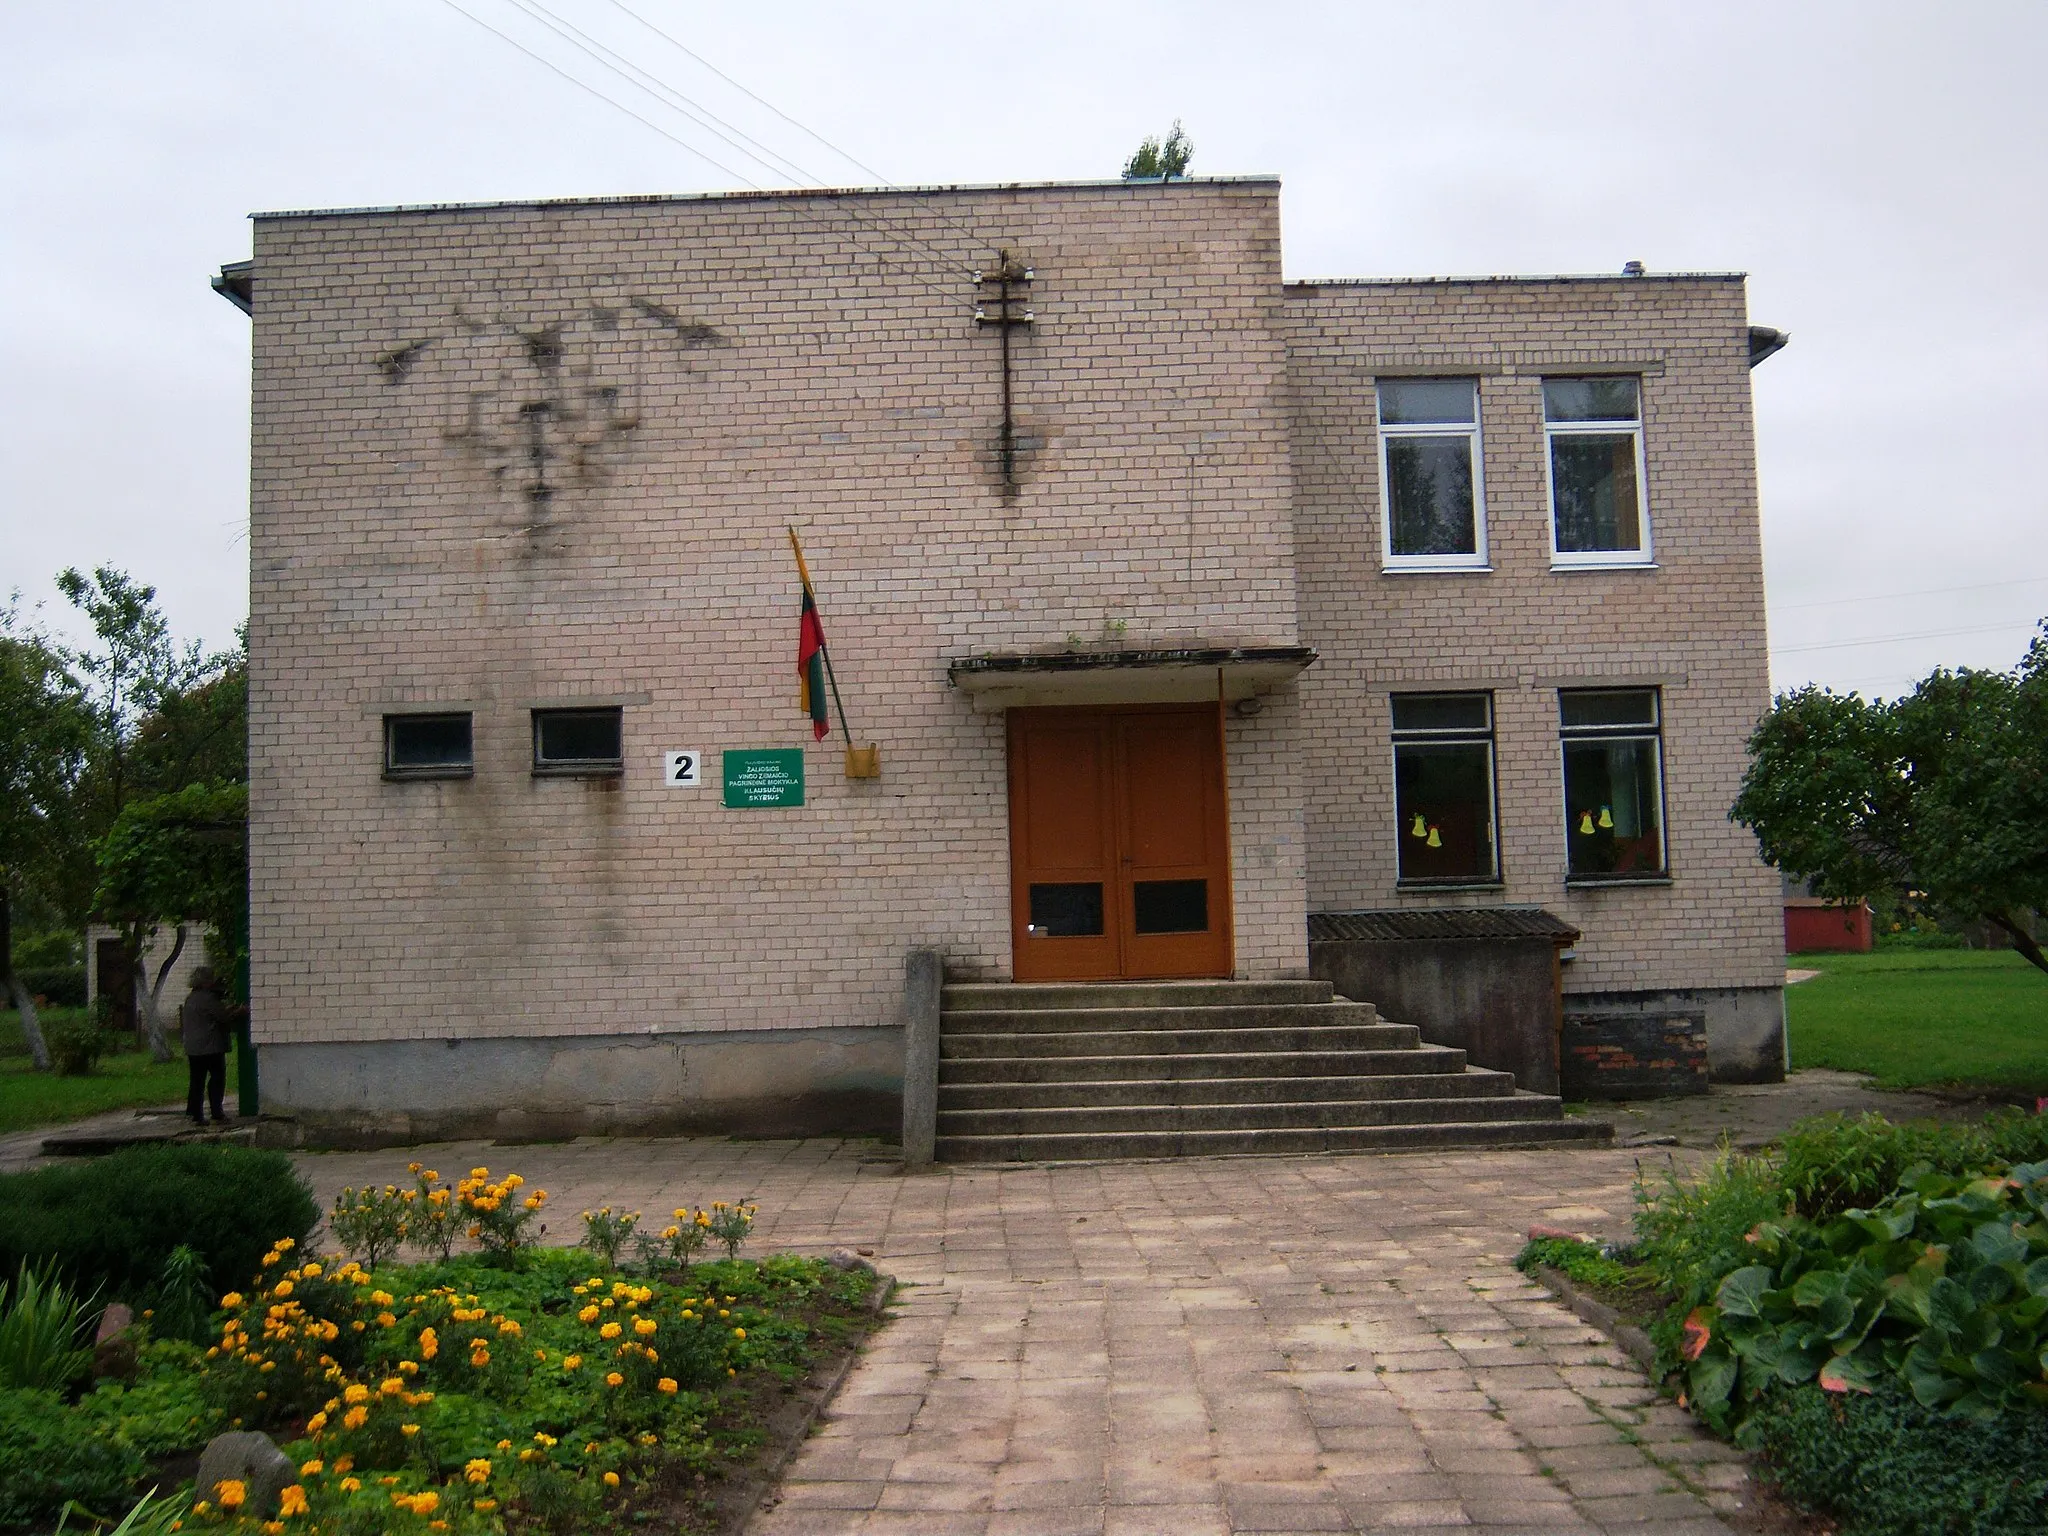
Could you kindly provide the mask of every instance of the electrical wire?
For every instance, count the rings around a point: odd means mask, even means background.
[[[1797,654],[1820,651],[2000,632],[2024,626],[2030,628],[2041,621],[2034,619],[2019,619],[1996,624],[1908,634],[1806,644],[1770,648],[1773,656]]]
[[[1772,605],[1773,611],[1782,612],[1872,602],[1905,600],[1919,597],[1983,591],[2021,586],[2048,584],[2048,576],[2037,576],[2003,581],[1932,589],[1902,593],[1864,596]]]

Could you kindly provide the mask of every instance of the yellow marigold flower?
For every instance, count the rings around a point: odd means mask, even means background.
[[[523,1335],[522,1325],[516,1320],[511,1318],[503,1318],[498,1325],[498,1330],[501,1335],[519,1337]]]
[[[320,1276],[323,1272],[322,1265],[317,1262],[309,1262],[303,1266],[301,1272],[304,1277],[313,1278]]]
[[[371,1304],[381,1308],[388,1308],[394,1305],[395,1298],[387,1292],[380,1289],[373,1292],[369,1299]]]
[[[418,1373],[419,1367],[417,1363],[408,1359],[398,1362],[397,1369],[402,1376],[409,1377]]]
[[[479,1180],[484,1179],[488,1177],[488,1171],[487,1167],[477,1167],[470,1170],[469,1178]]]
[[[309,1507],[305,1490],[301,1485],[293,1484],[281,1490],[279,1515],[284,1519],[308,1513]]]
[[[536,1432],[533,1438],[537,1444],[545,1448],[551,1448],[558,1444],[557,1438],[542,1432]]]
[[[203,1515],[210,1512],[212,1506],[207,1500],[200,1500],[195,1503],[192,1512],[196,1515]]]
[[[238,1508],[246,1501],[247,1494],[246,1485],[242,1480],[222,1480],[217,1486],[216,1493],[220,1506],[225,1510],[232,1510]]]
[[[411,1496],[411,1510],[418,1515],[426,1515],[434,1513],[438,1508],[440,1500],[438,1493],[428,1490]]]
[[[410,1423],[406,1424],[401,1424],[400,1428],[403,1435],[409,1438],[417,1434],[420,1426],[415,1423]]]
[[[666,1395],[675,1395],[679,1389],[679,1384],[674,1378],[662,1377],[657,1384],[658,1391]]]
[[[359,1405],[348,1409],[343,1418],[343,1424],[344,1428],[352,1431],[360,1428],[366,1423],[368,1416],[367,1408]]]
[[[353,1457],[349,1455],[344,1455],[335,1459],[332,1465],[333,1471],[337,1476],[351,1472],[354,1466]]]
[[[644,1317],[635,1320],[634,1327],[636,1334],[645,1337],[658,1332],[658,1323],[653,1319]]]
[[[543,1349],[536,1348],[534,1352],[535,1357],[538,1362],[545,1363],[548,1357],[547,1352]]]
[[[473,1484],[481,1484],[488,1481],[492,1473],[492,1464],[489,1460],[481,1458],[473,1458],[465,1464],[464,1473],[465,1479]]]
[[[288,1297],[292,1293],[293,1284],[290,1280],[286,1279],[278,1282],[273,1291],[274,1295],[280,1298]]]
[[[620,1479],[616,1471],[608,1471],[603,1474],[603,1481],[606,1487],[616,1489],[620,1484]]]
[[[343,1478],[340,1484],[341,1490],[346,1493],[354,1493],[361,1489],[362,1483],[360,1478],[351,1476]]]
[[[371,1395],[368,1387],[358,1382],[347,1386],[343,1395],[343,1400],[350,1404],[359,1404],[367,1401]]]
[[[482,1369],[489,1365],[491,1357],[487,1349],[475,1349],[470,1356],[470,1362],[473,1368]]]
[[[621,1325],[615,1321],[605,1323],[599,1330],[600,1338],[610,1340],[619,1337],[623,1330]]]
[[[324,1469],[324,1464],[320,1459],[316,1458],[304,1462],[299,1469],[302,1476],[307,1477],[318,1476]]]
[[[498,1508],[497,1500],[490,1498],[480,1498],[473,1501],[473,1508],[477,1513],[490,1514]]]
[[[606,1374],[605,1382],[608,1387],[616,1388],[623,1383],[623,1376],[615,1371]]]
[[[382,1396],[398,1396],[404,1389],[404,1382],[402,1377],[394,1376],[385,1379],[379,1383],[378,1391]]]
[[[733,1333],[735,1338],[743,1340],[747,1337],[745,1328],[734,1328]]]
[[[573,1371],[581,1367],[582,1357],[578,1354],[573,1354],[564,1355],[562,1362],[564,1369]]]
[[[236,1309],[243,1305],[245,1299],[241,1292],[230,1291],[221,1298],[221,1306],[225,1309]]]

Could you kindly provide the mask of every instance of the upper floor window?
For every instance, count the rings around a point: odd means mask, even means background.
[[[1548,378],[1543,381],[1547,457],[1552,509],[1553,561],[1558,566],[1643,565],[1651,559],[1649,529],[1642,491],[1644,481],[1640,381],[1632,377]]]
[[[1659,878],[1668,872],[1662,830],[1661,723],[1660,697],[1656,689],[1563,690],[1559,694],[1569,879],[1578,880]]]
[[[384,775],[388,778],[468,778],[474,770],[472,718],[468,712],[426,714],[400,714],[384,716]]]
[[[1499,879],[1495,824],[1494,743],[1490,693],[1396,694],[1391,697],[1395,770],[1398,860],[1397,871],[1400,882],[1491,884]]]
[[[1384,566],[1390,570],[1440,570],[1485,567],[1486,555],[1477,387],[1473,379],[1384,379],[1377,386],[1378,401]]]
[[[622,710],[617,707],[533,710],[533,773],[596,777],[617,774],[623,771]]]

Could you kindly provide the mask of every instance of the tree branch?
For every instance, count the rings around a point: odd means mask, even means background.
[[[2048,956],[2031,934],[2006,913],[2001,911],[1985,913],[1987,920],[2004,931],[2011,937],[2015,949],[2034,966],[2048,974]]]

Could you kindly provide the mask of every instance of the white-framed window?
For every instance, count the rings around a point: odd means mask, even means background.
[[[1405,885],[1491,885],[1499,882],[1492,694],[1484,692],[1393,694],[1390,699],[1393,733],[1399,883]]]
[[[1543,382],[1547,474],[1550,500],[1553,566],[1563,568],[1650,564],[1652,557],[1648,511],[1644,493],[1645,475],[1640,380],[1631,376],[1545,378]]]
[[[1477,380],[1469,378],[1380,379],[1377,384],[1383,566],[1386,571],[1484,569],[1487,558]]]
[[[1575,882],[1663,879],[1668,875],[1661,760],[1661,699],[1656,688],[1561,690],[1559,696],[1568,880]]]

